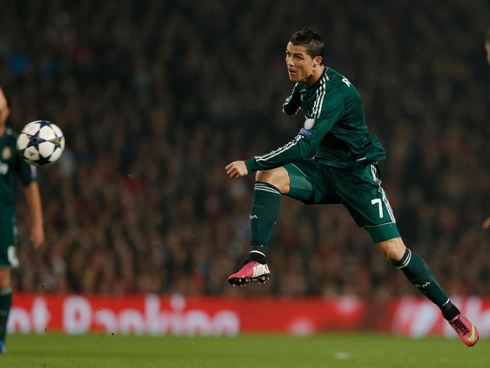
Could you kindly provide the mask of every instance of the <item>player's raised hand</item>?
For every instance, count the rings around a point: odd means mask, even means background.
[[[231,178],[238,179],[249,174],[248,170],[246,165],[244,161],[234,161],[226,166],[225,168],[226,172]]]
[[[490,217],[488,218],[484,221],[482,228],[483,226],[483,229],[487,230],[490,229]]]
[[[0,88],[0,125],[4,125],[3,124],[9,115],[10,113],[7,102],[7,100],[1,87]]]
[[[39,248],[44,242],[45,237],[44,232],[44,230],[42,226],[33,226],[31,230],[31,240],[33,244],[35,249]]]

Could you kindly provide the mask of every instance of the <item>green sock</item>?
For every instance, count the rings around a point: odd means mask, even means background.
[[[459,310],[450,302],[449,298],[435,278],[427,264],[422,258],[407,248],[401,260],[394,265],[398,268],[401,269],[410,282],[422,292],[423,294],[440,308],[445,318],[449,320],[459,314]]]
[[[0,340],[5,341],[6,337],[7,329],[7,324],[8,318],[12,303],[12,290],[11,285],[0,290]]]
[[[251,226],[251,259],[264,264],[266,263],[267,250],[272,230],[278,219],[280,210],[281,198],[281,194],[278,188],[268,183],[262,182],[256,182],[255,187],[253,204],[251,210],[250,216]]]

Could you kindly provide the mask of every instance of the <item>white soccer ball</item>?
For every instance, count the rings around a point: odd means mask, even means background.
[[[43,166],[54,162],[60,158],[65,146],[65,139],[62,131],[58,126],[48,121],[40,120],[27,124],[23,129],[17,140],[17,148],[23,159],[30,164],[37,166]]]

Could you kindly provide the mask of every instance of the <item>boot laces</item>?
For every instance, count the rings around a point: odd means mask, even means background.
[[[465,335],[468,334],[470,331],[466,325],[464,324],[460,318],[457,318],[453,323],[457,330],[462,332],[464,336]]]

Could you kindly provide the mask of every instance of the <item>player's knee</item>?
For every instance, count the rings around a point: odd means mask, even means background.
[[[380,249],[388,260],[392,263],[396,263],[400,261],[405,253],[406,247],[401,239],[402,238],[395,238],[377,244],[378,249]]]
[[[267,171],[257,171],[255,177],[255,181],[265,182],[269,182],[267,180],[269,176],[269,170],[265,170]]]
[[[283,170],[287,175],[287,171],[284,169],[280,170],[276,169],[271,170],[257,171],[255,177],[256,181],[264,182],[272,185],[276,187],[283,193],[285,192],[286,188],[289,184],[284,175]]]
[[[258,171],[257,170],[255,179],[258,181],[265,182],[273,185],[277,183],[278,181],[278,174],[275,169],[270,170]]]

